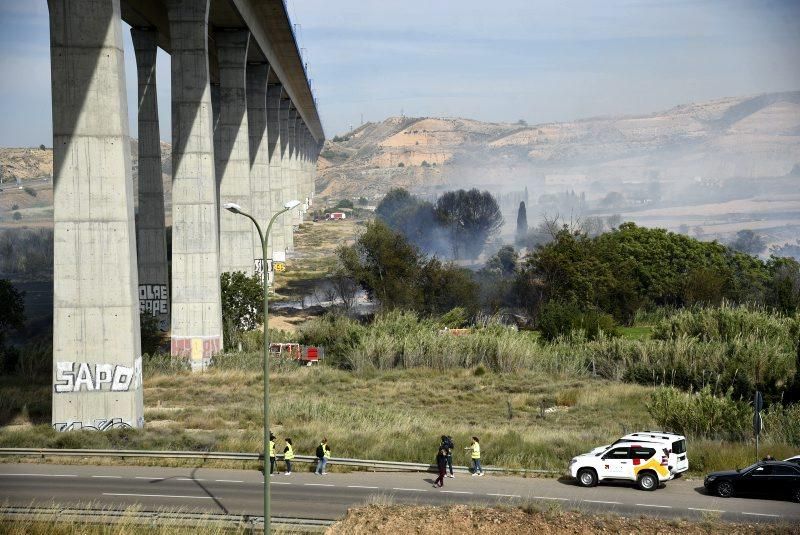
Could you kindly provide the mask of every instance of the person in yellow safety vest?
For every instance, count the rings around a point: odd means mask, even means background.
[[[272,434],[270,434],[269,447],[270,472],[271,475],[275,470],[276,463],[275,448],[275,441],[276,437]]]
[[[318,446],[315,453],[318,460],[318,464],[314,474],[321,475],[327,475],[325,469],[327,462],[330,457],[331,450],[328,444],[327,438],[323,438],[321,442]]]
[[[285,475],[290,475],[292,470],[292,466],[291,462],[294,458],[294,454],[292,440],[291,438],[285,438],[286,445],[284,451],[284,459],[286,466],[286,470]]]
[[[473,464],[473,476],[484,476],[480,460],[481,454],[480,446],[478,437],[472,436],[472,445],[464,449],[467,450],[471,450],[471,457]]]

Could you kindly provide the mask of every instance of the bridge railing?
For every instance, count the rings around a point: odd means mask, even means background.
[[[50,457],[54,456],[83,457],[157,458],[170,459],[193,459],[198,461],[215,460],[250,461],[263,461],[263,455],[257,453],[187,451],[125,450],[71,449],[24,448],[0,448],[0,456],[27,456]],[[334,465],[356,467],[374,471],[438,472],[437,466],[432,464],[331,457],[327,464]],[[505,473],[549,475],[562,475],[562,471],[538,469],[521,469],[487,466],[482,469],[489,473]],[[292,462],[316,463],[318,459],[314,456],[296,455]],[[469,473],[471,468],[461,465],[453,465],[454,472]],[[283,460],[283,455],[277,454],[277,460]]]

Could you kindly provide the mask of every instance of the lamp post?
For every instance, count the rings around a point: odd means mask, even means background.
[[[262,247],[263,295],[264,328],[263,341],[263,361],[264,413],[263,417],[264,477],[264,531],[267,535],[270,531],[270,502],[269,473],[267,467],[269,451],[269,383],[268,379],[269,367],[269,343],[268,320],[268,279],[266,269],[269,236],[274,222],[278,216],[300,205],[299,200],[291,200],[285,204],[283,209],[275,213],[270,220],[265,233],[263,233],[259,224],[255,218],[242,210],[240,206],[234,203],[226,203],[222,206],[230,212],[244,216],[250,219],[256,227]]]

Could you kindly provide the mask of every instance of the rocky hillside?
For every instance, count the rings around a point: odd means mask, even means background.
[[[573,190],[598,197],[605,195],[620,183],[657,182],[663,192],[672,192],[694,182],[716,184],[724,180],[787,176],[800,160],[800,91],[747,97],[727,98],[699,104],[688,104],[648,116],[604,117],[570,122],[532,125],[481,122],[463,119],[391,117],[379,123],[369,123],[326,143],[320,159],[317,194],[335,199],[365,197],[376,201],[391,187],[402,186],[424,194],[458,185],[477,185],[496,190],[521,189],[523,184],[540,193]]]

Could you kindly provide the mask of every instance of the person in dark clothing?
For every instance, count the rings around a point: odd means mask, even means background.
[[[438,469],[439,474],[438,478],[434,481],[433,487],[443,487],[443,480],[445,476],[446,472],[447,460],[447,450],[444,448],[440,448],[436,457],[436,461]]]
[[[452,455],[454,447],[454,443],[451,436],[441,435],[441,441],[440,448],[444,448],[446,452],[446,456],[447,466],[449,469],[449,476],[446,477],[454,478],[453,469]]]

